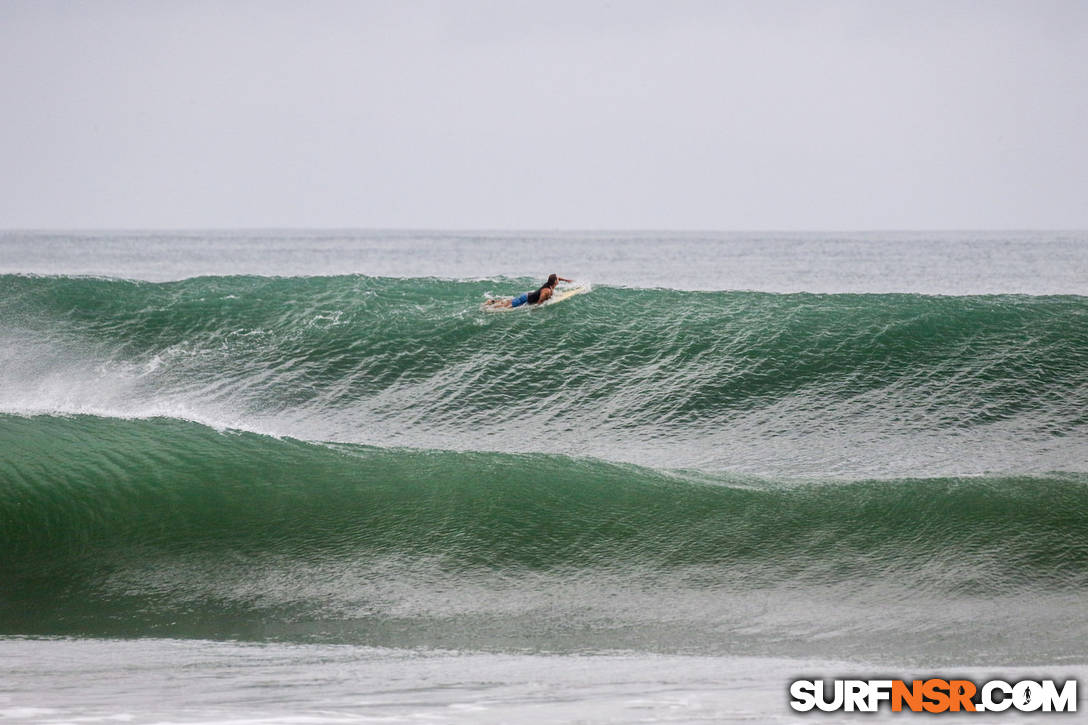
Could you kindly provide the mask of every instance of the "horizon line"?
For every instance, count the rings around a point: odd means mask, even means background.
[[[885,233],[982,232],[1039,232],[1088,233],[1088,227],[862,227],[853,228],[841,227],[812,228],[790,227],[741,228],[649,227],[513,227],[351,226],[228,226],[156,227],[150,226],[98,227],[0,227],[0,233],[102,233],[115,232],[126,233],[149,232],[296,232],[324,231],[329,232],[375,232],[474,233],[652,233],[657,232],[693,234],[704,233],[742,234],[747,233]]]

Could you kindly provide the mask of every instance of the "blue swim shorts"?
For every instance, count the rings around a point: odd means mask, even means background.
[[[524,293],[512,299],[511,303],[511,307],[517,307],[522,305],[526,303],[528,298],[528,293]]]

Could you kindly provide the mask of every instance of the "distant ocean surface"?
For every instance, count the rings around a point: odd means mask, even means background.
[[[1088,232],[831,233],[195,231],[191,232],[0,232],[0,661],[0,719],[60,722],[83,716],[148,721],[407,721],[464,722],[790,721],[787,682],[800,676],[1041,673],[1086,678],[1088,663]],[[536,288],[551,271],[591,285],[592,291],[556,305],[489,314],[482,300]]]

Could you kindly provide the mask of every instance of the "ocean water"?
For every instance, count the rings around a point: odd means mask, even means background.
[[[802,676],[956,674],[1085,677],[1088,658],[1088,234],[1071,232],[819,233],[196,231],[192,232],[0,232],[0,719],[258,722],[677,722],[792,721],[787,683]],[[534,288],[550,271],[588,283],[592,291],[555,305],[492,314],[482,300]]]

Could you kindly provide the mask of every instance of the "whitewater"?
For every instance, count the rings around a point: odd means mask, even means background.
[[[586,721],[790,719],[785,686],[805,674],[1059,671],[1083,678],[1088,651],[1088,236],[1074,232],[841,234],[345,232],[4,232],[0,241],[0,652],[26,662],[0,697],[0,715],[31,720],[70,718],[87,707],[99,717],[227,721],[245,716],[347,722],[372,716],[477,723],[583,716]],[[224,680],[203,706],[149,697],[87,674],[105,657],[149,683],[161,681],[155,663],[174,656],[190,664],[187,678]],[[556,305],[495,316],[480,308],[484,299],[533,289],[551,272],[592,282],[592,291]],[[276,699],[299,675],[298,660],[322,682]],[[251,664],[253,674],[221,671],[223,658]],[[55,685],[75,680],[85,699]]]

